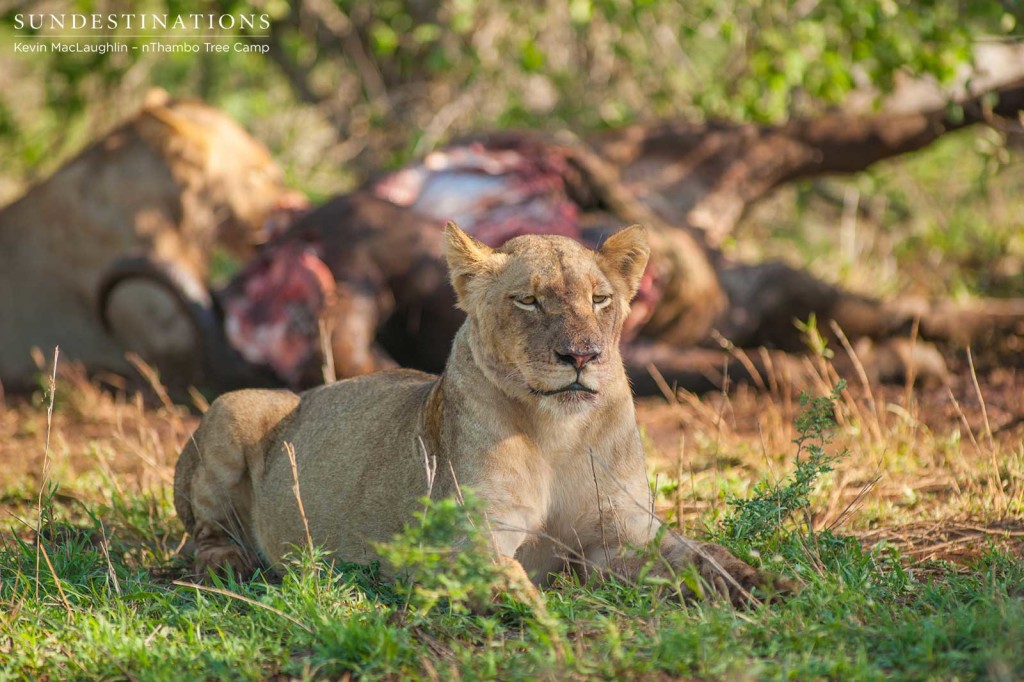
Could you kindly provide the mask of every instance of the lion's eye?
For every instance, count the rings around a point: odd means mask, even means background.
[[[600,309],[606,307],[611,301],[611,296],[603,294],[595,294],[592,299],[595,308]]]
[[[516,297],[513,300],[516,306],[525,310],[529,310],[533,311],[538,309],[538,303],[536,297],[528,295]]]

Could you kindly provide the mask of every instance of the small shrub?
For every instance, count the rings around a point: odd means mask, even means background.
[[[424,511],[415,513],[415,520],[391,541],[379,544],[376,548],[383,560],[388,561],[401,579],[398,589],[406,594],[411,606],[428,613],[444,602],[456,613],[466,613],[475,605],[486,603],[502,578],[502,571],[494,561],[482,503],[467,490],[461,503],[454,499],[431,500],[423,498]]]
[[[828,454],[824,448],[830,443],[835,425],[834,413],[835,404],[846,384],[841,380],[830,395],[814,398],[805,393],[801,395],[800,402],[803,410],[794,423],[799,435],[793,441],[797,446],[796,466],[791,476],[776,483],[763,480],[756,485],[750,498],[730,500],[729,504],[733,511],[723,521],[723,535],[730,540],[743,540],[756,543],[783,536],[789,521],[807,511],[810,506],[809,498],[819,478],[833,469],[833,463],[849,454],[844,450],[836,454]]]

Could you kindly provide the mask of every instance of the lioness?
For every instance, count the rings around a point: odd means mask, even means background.
[[[651,543],[661,537],[662,572],[693,565],[713,589],[739,603],[756,586],[782,587],[716,545],[693,543],[668,530],[654,517],[631,394],[619,353],[619,336],[649,257],[646,231],[638,225],[615,233],[595,252],[564,236],[518,236],[494,251],[449,223],[445,230],[445,254],[458,304],[469,316],[455,338],[448,363],[440,377],[409,370],[392,370],[323,386],[299,395],[286,391],[246,390],[224,395],[213,404],[178,460],[174,489],[176,510],[196,542],[197,571],[227,567],[248,572],[260,557],[274,564],[307,537],[293,488],[293,472],[285,445],[295,446],[298,481],[311,539],[345,561],[368,562],[375,558],[373,543],[389,539],[411,520],[422,496],[447,497],[460,486],[472,488],[484,503],[496,559],[541,585],[561,569],[572,568],[587,576],[637,576]],[[428,462],[436,458],[436,479],[431,482]]]

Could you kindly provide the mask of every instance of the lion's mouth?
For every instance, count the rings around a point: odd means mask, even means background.
[[[597,395],[598,391],[584,385],[577,381],[575,381],[565,386],[551,390],[541,390],[530,387],[530,391],[535,395],[549,397],[565,393],[582,393],[592,395]]]

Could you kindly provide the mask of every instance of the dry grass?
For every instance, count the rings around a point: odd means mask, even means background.
[[[57,370],[49,449],[45,448],[49,400],[42,390],[30,396],[6,397],[0,408],[0,509],[0,528],[19,525],[27,506],[36,504],[36,496],[43,484],[44,460],[48,459],[46,477],[59,486],[58,500],[70,505],[93,502],[108,503],[113,495],[144,494],[166,496],[173,478],[173,469],[180,447],[198,423],[198,417],[189,413],[186,408],[152,403],[139,394],[129,396],[108,392],[87,378],[80,367],[65,362]]]
[[[1024,372],[1012,368],[992,369],[979,376],[966,361],[946,387],[874,386],[852,379],[836,414],[839,426],[832,448],[849,452],[819,489],[811,523],[816,529],[840,527],[871,545],[885,541],[901,547],[908,558],[967,560],[994,542],[1024,549],[1020,518],[1024,502]],[[740,386],[728,392],[699,397],[683,393],[674,404],[655,399],[641,403],[639,415],[647,436],[649,460],[668,486],[662,486],[661,513],[680,518],[684,525],[723,509],[727,495],[745,496],[755,481],[765,477],[776,479],[793,468],[794,419],[801,408],[792,391],[775,388],[766,392]],[[837,380],[829,365],[814,364],[826,369],[818,374],[821,394]]]

